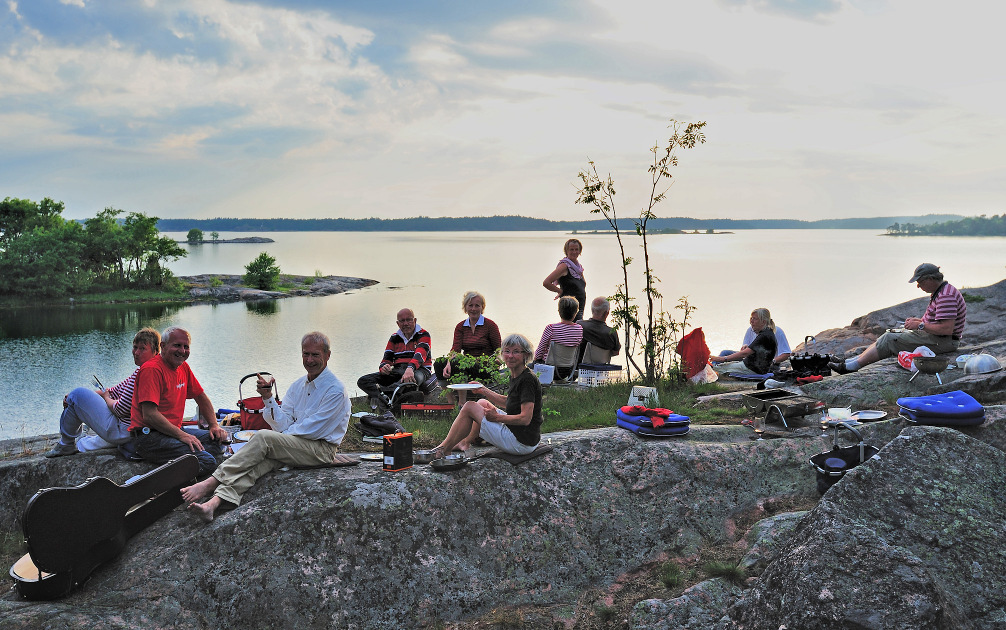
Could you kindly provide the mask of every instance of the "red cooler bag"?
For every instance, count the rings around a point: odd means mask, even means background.
[[[262,372],[252,373],[245,376],[239,381],[239,400],[237,404],[240,414],[240,425],[243,430],[254,430],[271,429],[271,426],[263,419],[262,412],[265,407],[263,397],[257,396],[244,398],[242,392],[242,385],[248,378],[257,378],[258,375],[265,375],[272,376],[270,372],[260,371]],[[273,381],[273,396],[277,400],[277,404],[282,404],[279,400],[275,380]]]

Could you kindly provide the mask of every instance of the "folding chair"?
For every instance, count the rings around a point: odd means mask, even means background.
[[[555,375],[553,378],[553,384],[562,385],[569,385],[575,383],[577,376],[577,371],[579,348],[578,346],[568,346],[552,341],[545,359],[545,364],[555,366]],[[565,370],[569,370],[568,374],[564,377],[559,376],[560,369]]]
[[[609,365],[612,355],[612,350],[607,350],[595,347],[589,341],[585,347],[582,359],[579,363],[595,365]]]

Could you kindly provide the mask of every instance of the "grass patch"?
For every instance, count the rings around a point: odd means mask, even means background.
[[[747,577],[745,570],[735,563],[723,561],[710,561],[701,567],[710,577],[722,577],[737,585],[743,585]]]
[[[962,295],[966,303],[981,303],[986,301],[986,297],[982,296],[965,292],[962,291]]]
[[[665,588],[672,589],[679,587],[685,582],[686,577],[684,572],[677,563],[670,561],[660,566],[658,573],[658,578]]]

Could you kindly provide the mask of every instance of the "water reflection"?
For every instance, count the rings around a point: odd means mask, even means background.
[[[38,337],[48,337],[88,333],[93,331],[118,332],[126,330],[136,331],[150,321],[172,316],[185,306],[176,304],[88,304],[69,306],[23,307],[3,310],[0,320],[0,339],[7,338],[12,339]]]
[[[250,301],[245,303],[246,309],[250,314],[265,316],[276,314],[280,312],[279,300],[258,300],[256,301]]]

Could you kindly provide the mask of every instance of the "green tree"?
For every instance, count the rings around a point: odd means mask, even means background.
[[[276,259],[266,252],[262,252],[255,259],[245,266],[246,272],[243,278],[246,284],[253,287],[264,290],[273,290],[277,285],[281,271],[278,265],[276,265]]]
[[[187,235],[187,239],[188,243],[193,244],[200,244],[203,240],[203,231],[197,228],[193,228],[188,231]]]
[[[211,231],[211,238],[214,243],[216,243],[219,239],[219,232],[215,231]]]
[[[61,220],[57,223],[48,227],[37,226],[26,232],[22,233],[5,248],[0,256],[0,292],[33,297],[52,297],[83,292],[90,288],[91,276],[82,266],[83,229],[77,222]]]
[[[633,222],[637,236],[641,236],[644,261],[644,297],[646,301],[645,320],[641,321],[628,289],[627,265],[633,260],[625,256],[620,228],[615,217],[614,203],[615,189],[611,176],[601,179],[593,162],[588,162],[588,169],[579,173],[582,187],[577,190],[576,202],[593,206],[590,213],[602,213],[616,232],[621,251],[624,283],[613,298],[621,305],[613,311],[614,320],[624,326],[626,338],[626,359],[641,372],[646,383],[654,383],[665,375],[665,369],[674,362],[671,353],[679,334],[683,331],[694,308],[689,305],[686,298],[680,298],[677,308],[684,311],[683,321],[677,323],[662,307],[662,296],[656,287],[660,280],[653,273],[649,258],[648,241],[648,222],[656,217],[653,209],[666,198],[666,194],[673,182],[671,171],[678,163],[677,152],[681,149],[690,149],[705,142],[703,130],[706,122],[684,123],[671,119],[672,135],[662,149],[658,143],[652,147],[653,161],[648,168],[651,178],[651,189],[648,203]],[[633,346],[629,342],[630,335],[643,349],[644,370],[639,370],[631,354]]]

